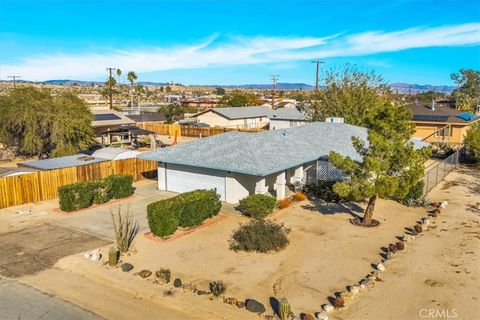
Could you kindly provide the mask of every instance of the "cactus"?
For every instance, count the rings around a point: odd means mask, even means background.
[[[108,254],[109,259],[108,260],[109,266],[113,267],[117,265],[118,261],[119,251],[114,247],[110,247],[108,253]]]
[[[280,319],[283,320],[287,320],[290,313],[290,305],[287,299],[286,298],[282,298],[280,301],[279,311]]]
[[[221,281],[213,281],[209,283],[210,290],[215,297],[217,297],[224,293],[226,290],[226,285]]]
[[[424,207],[425,207],[429,206],[431,202],[430,201],[428,198],[424,197],[419,200],[419,204]]]

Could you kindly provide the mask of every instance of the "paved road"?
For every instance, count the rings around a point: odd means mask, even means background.
[[[65,301],[41,292],[27,285],[11,280],[0,279],[0,319],[5,320],[77,320],[91,320],[103,319],[92,313]]]

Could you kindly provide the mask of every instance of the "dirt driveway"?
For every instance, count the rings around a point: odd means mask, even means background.
[[[0,275],[5,277],[16,278],[27,275],[31,275],[52,267],[60,258],[77,253],[106,245],[108,241],[88,234],[52,224],[42,224],[40,225],[31,227],[7,233],[0,234],[0,245],[2,249],[0,252]]]

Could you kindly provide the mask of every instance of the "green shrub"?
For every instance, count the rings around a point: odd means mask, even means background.
[[[149,204],[147,207],[147,218],[150,229],[152,233],[156,236],[163,238],[174,234],[178,227],[179,223],[177,213],[173,208],[174,204],[173,198],[162,200]]]
[[[251,220],[248,224],[241,225],[238,229],[234,231],[230,244],[230,248],[235,251],[245,251],[250,252],[252,251],[264,253],[272,251],[279,251],[288,245],[289,241],[286,235],[291,231],[280,224],[262,219]]]
[[[276,205],[276,198],[269,195],[259,194],[253,194],[255,195],[250,195],[243,199],[239,201],[239,205],[237,209],[245,215],[250,217],[257,218],[262,218],[272,213],[272,212]]]
[[[404,198],[404,200],[411,199],[415,201],[419,200],[422,197],[424,188],[424,181],[422,180],[420,180],[410,189],[408,193]]]
[[[322,200],[326,202],[340,202],[340,196],[333,191],[333,185],[337,182],[333,181],[326,181],[320,180],[314,184],[306,186],[306,192],[310,198]]]
[[[98,181],[86,181],[88,182],[83,182],[66,185],[62,186],[58,189],[59,201],[60,209],[64,211],[69,212],[89,207],[93,204],[93,201]]]
[[[475,123],[477,124],[472,125],[465,138],[464,142],[472,159],[475,163],[480,163],[480,123]]]
[[[104,182],[106,181],[100,180],[94,182],[95,186],[94,185],[94,190],[93,203],[98,205],[101,204],[108,202],[110,200],[109,193],[108,184]]]
[[[205,220],[218,214],[221,207],[221,203],[218,195],[215,190],[195,190],[195,191],[184,193],[176,197],[175,202],[176,209],[178,210],[179,226],[184,227],[191,227],[199,225]]]
[[[111,175],[104,179],[108,187],[109,195],[109,199],[117,199],[124,198],[130,196],[133,192],[133,186],[132,188],[133,180],[133,176],[131,175],[115,174],[117,175]]]

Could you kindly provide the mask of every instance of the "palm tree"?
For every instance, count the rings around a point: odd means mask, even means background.
[[[127,74],[127,78],[131,85],[131,107],[133,110],[133,96],[135,81],[138,78],[134,71],[129,71]]]

